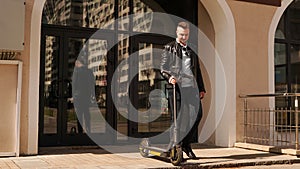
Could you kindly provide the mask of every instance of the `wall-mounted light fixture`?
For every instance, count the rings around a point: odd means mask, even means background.
[[[269,5],[276,6],[280,7],[281,5],[281,0],[237,0],[240,1],[251,2],[261,4]]]

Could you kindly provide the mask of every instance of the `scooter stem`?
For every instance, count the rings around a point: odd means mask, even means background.
[[[174,107],[173,108],[174,112],[173,110],[174,115],[173,113],[174,121],[174,134],[173,132],[174,136],[174,144],[177,144],[178,140],[177,129],[177,108],[176,93],[176,84],[173,84],[173,100],[174,104],[173,102]]]

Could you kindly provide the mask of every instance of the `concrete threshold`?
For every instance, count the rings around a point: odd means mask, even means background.
[[[242,148],[256,150],[268,152],[275,153],[291,155],[299,157],[300,155],[300,150],[298,150],[290,148],[284,148],[272,146],[263,145],[248,143],[235,143],[235,145],[234,146],[238,148]]]

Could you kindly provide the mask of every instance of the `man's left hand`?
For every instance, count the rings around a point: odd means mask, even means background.
[[[200,92],[200,99],[203,99],[205,95],[205,92],[201,91],[203,92]]]

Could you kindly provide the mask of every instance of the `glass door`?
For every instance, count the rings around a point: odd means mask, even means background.
[[[91,138],[101,138],[100,142],[104,144],[112,141],[114,136],[107,132],[107,125],[112,125],[113,115],[112,109],[108,109],[110,104],[108,100],[107,91],[109,91],[109,74],[107,68],[112,66],[107,62],[108,54],[108,44],[113,42],[108,38],[113,36],[105,34],[100,35],[93,39],[88,39],[95,31],[71,30],[66,28],[50,27],[44,26],[42,32],[41,64],[40,101],[40,121],[39,132],[40,136],[39,141],[40,146],[76,145],[91,145],[95,144]],[[78,57],[82,52],[83,46],[86,52],[83,57],[84,63],[94,76],[95,90],[95,97],[92,104],[88,106],[88,112],[80,113],[74,107],[74,100],[72,96],[72,78],[74,70],[75,62]]]
[[[166,37],[161,35],[144,34],[133,37],[133,49],[137,50],[134,52],[137,56],[138,64],[134,65],[137,70],[138,74],[134,79],[135,83],[131,89],[133,97],[132,97],[135,107],[138,111],[138,113],[132,114],[132,116],[137,115],[136,119],[138,119],[138,123],[132,122],[130,126],[132,133],[130,134],[134,137],[149,137],[160,134],[165,132],[167,138],[168,138],[170,133],[166,132],[169,128],[171,124],[171,115],[168,106],[168,98],[166,90],[167,86],[167,82],[163,78],[160,73],[160,63],[163,46],[172,40],[170,37]],[[162,139],[167,140],[169,139]]]

